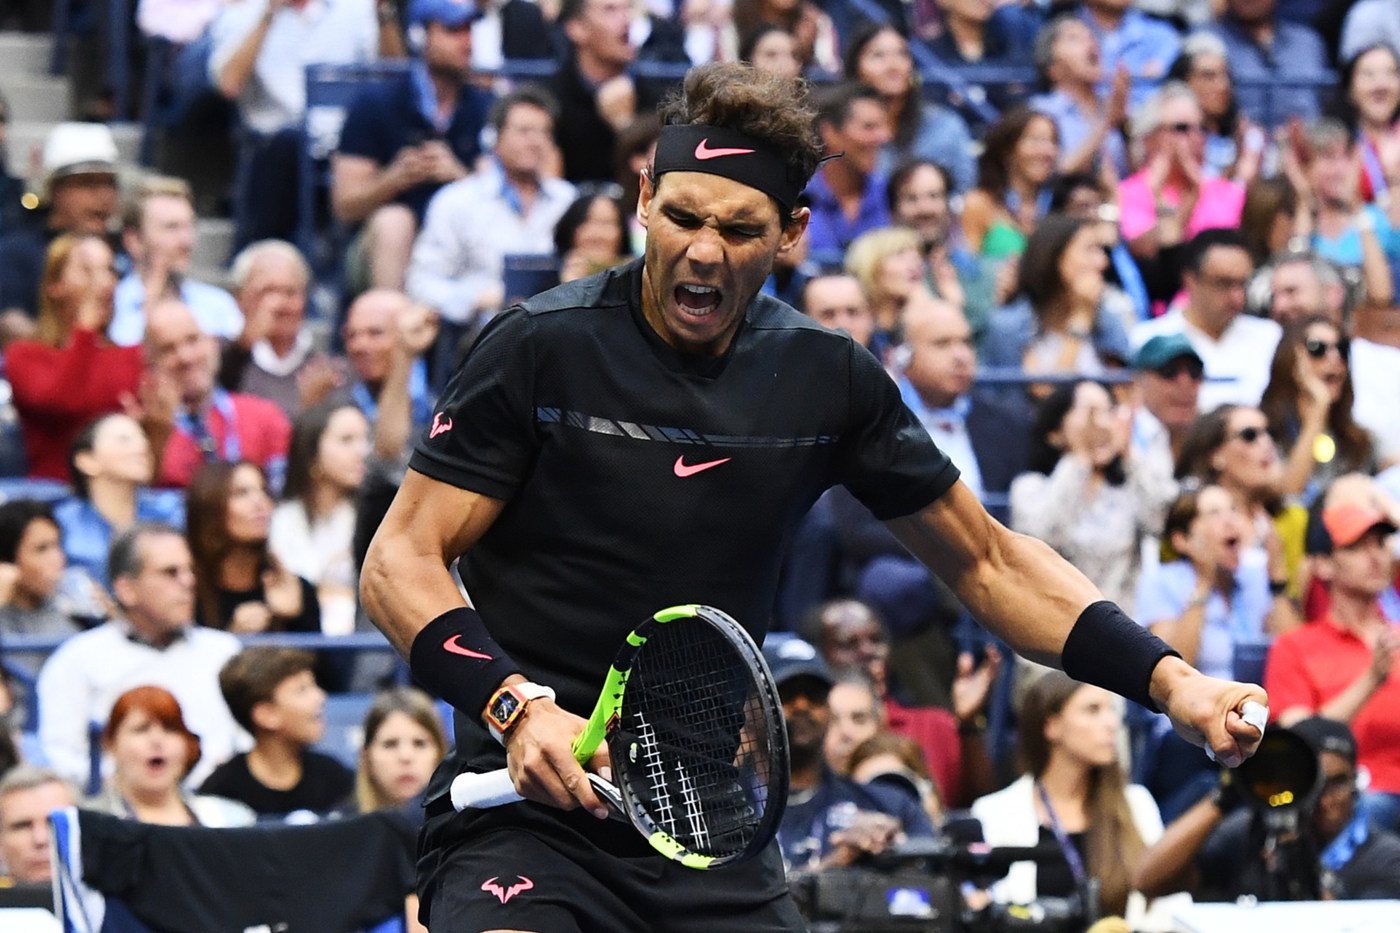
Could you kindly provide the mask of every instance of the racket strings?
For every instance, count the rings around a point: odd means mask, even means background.
[[[770,765],[766,750],[766,733],[754,724],[765,722],[748,663],[725,637],[704,623],[677,621],[654,630],[634,663],[622,701],[620,737],[626,747],[613,750],[616,764],[620,751],[627,762],[622,772],[630,794],[654,824],[692,852],[717,856],[739,854],[752,842],[767,807]]]

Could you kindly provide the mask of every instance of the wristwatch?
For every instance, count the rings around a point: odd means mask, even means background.
[[[489,730],[495,739],[501,744],[505,745],[505,736],[525,711],[530,701],[542,697],[555,698],[555,689],[532,682],[523,682],[516,684],[503,686],[492,695],[485,713]]]

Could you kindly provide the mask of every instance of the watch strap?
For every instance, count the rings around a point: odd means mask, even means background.
[[[554,700],[556,696],[553,688],[533,682],[525,682],[503,686],[493,693],[486,709],[486,718],[489,731],[499,744],[504,746],[506,734],[524,713],[530,701],[542,697]],[[513,709],[503,716],[498,716],[497,708],[503,694],[512,694],[517,702]]]

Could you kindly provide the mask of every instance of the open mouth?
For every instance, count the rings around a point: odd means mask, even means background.
[[[149,757],[146,762],[148,769],[155,771],[163,769],[167,763],[167,759],[163,756],[157,756]]]
[[[716,287],[694,284],[680,284],[674,290],[674,299],[685,313],[695,316],[704,316],[714,311],[719,305],[723,296],[722,292]]]

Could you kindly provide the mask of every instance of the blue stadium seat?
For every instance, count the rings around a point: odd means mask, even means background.
[[[408,72],[410,62],[404,58],[340,65],[311,65],[306,68],[306,107],[300,156],[300,182],[296,244],[312,265],[319,282],[338,284],[344,253],[341,232],[333,222],[327,231],[322,231],[318,222],[318,206],[327,197],[330,183],[330,156],[336,151],[347,114],[355,99],[368,88],[400,77]]]
[[[71,488],[66,484],[55,480],[8,477],[0,478],[0,503],[18,499],[34,499],[46,502],[56,502],[71,495]]]
[[[373,693],[355,693],[329,694],[325,708],[326,730],[321,742],[315,746],[316,750],[336,758],[352,770],[356,769],[363,736],[362,727],[365,715],[373,700]]]

